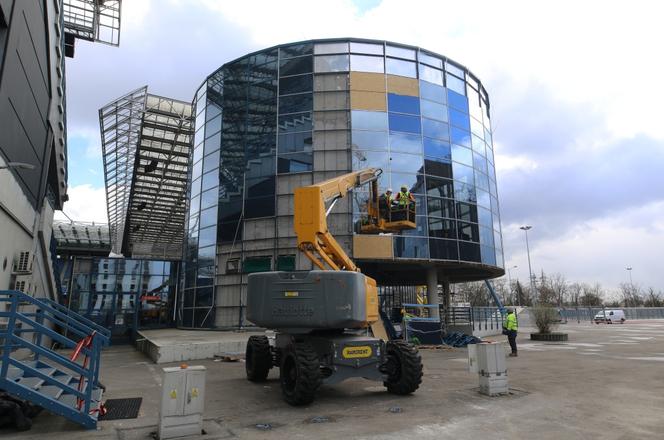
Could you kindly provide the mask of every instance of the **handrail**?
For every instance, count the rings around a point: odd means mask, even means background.
[[[45,298],[42,300],[54,308],[64,313],[67,317],[72,318],[76,321],[84,324],[96,330],[100,334],[110,338],[111,334],[110,330],[79,314],[49,298]]]

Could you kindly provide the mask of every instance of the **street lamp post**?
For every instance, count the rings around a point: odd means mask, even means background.
[[[520,227],[520,229],[525,231],[525,235],[527,248],[528,263],[529,269],[529,275],[531,291],[533,296],[535,295],[535,290],[534,281],[532,273],[530,254],[529,252],[528,231],[533,227],[529,225],[525,225]]]
[[[634,269],[630,266],[626,267],[627,272],[628,270],[630,282],[630,286],[632,290],[634,289],[633,285],[632,276],[632,269]]]
[[[512,292],[511,276],[510,272],[512,268],[513,269],[519,267],[515,265],[511,267],[510,266],[507,270],[508,278],[508,284],[510,295]],[[517,303],[521,302],[520,301],[517,293]],[[519,306],[521,305],[519,304],[518,304]]]

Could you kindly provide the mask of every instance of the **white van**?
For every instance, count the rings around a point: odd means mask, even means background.
[[[599,311],[593,319],[596,324],[603,322],[610,324],[619,322],[621,324],[625,322],[625,315],[624,311],[619,309],[614,309],[610,310],[606,309],[608,310]]]

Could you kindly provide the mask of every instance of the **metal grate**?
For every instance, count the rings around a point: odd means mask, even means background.
[[[99,417],[100,421],[137,418],[138,416],[142,401],[142,398],[137,398],[110,399],[105,402],[106,414]]]

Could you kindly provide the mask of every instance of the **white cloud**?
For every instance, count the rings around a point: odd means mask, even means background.
[[[81,184],[83,185],[73,186],[68,188],[69,201],[64,204],[64,212],[72,219],[78,221],[104,223],[108,223],[105,188],[96,188],[89,184]],[[56,211],[55,215],[55,219],[60,220],[68,220],[62,212]]]

